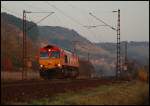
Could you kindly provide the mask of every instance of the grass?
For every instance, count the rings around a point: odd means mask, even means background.
[[[96,88],[92,88],[88,90],[82,90],[77,92],[69,91],[66,93],[57,94],[56,96],[48,98],[44,98],[39,100],[34,100],[28,104],[41,105],[111,105],[120,105],[124,104],[125,105],[142,104],[147,100],[149,93],[149,86],[147,83],[139,82],[141,81],[137,81],[133,83],[131,82],[114,84],[110,85],[102,85]]]

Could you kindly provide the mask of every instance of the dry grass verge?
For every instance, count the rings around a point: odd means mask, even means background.
[[[83,90],[81,91],[75,92],[69,91],[66,93],[59,94],[54,97],[46,98],[38,100],[34,100],[30,103],[28,104],[43,105],[126,105],[141,104],[145,104],[147,102],[149,93],[149,85],[146,83],[145,83],[138,81],[134,81],[136,82],[131,82],[121,83],[109,85],[102,85],[96,88],[94,88],[84,91]]]

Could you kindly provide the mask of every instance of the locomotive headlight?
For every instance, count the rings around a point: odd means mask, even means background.
[[[61,67],[61,64],[59,62],[58,67]]]
[[[43,65],[40,65],[40,67],[43,67]]]

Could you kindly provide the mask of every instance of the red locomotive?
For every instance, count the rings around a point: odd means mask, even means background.
[[[40,76],[44,78],[76,78],[78,76],[79,72],[78,69],[79,71],[79,60],[78,56],[74,53],[72,53],[68,51],[62,49],[56,46],[52,45],[48,45],[40,49],[39,63],[40,65]]]

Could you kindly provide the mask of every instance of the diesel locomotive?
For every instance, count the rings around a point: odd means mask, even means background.
[[[72,53],[57,46],[53,45],[47,45],[47,46],[40,48],[39,57],[39,61],[38,59],[40,67],[40,68],[39,72],[40,70],[40,76],[43,78],[49,79],[52,78],[76,78],[79,74],[79,60],[78,56],[74,53]]]

